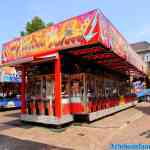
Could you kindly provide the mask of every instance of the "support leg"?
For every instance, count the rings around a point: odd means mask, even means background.
[[[21,84],[21,111],[22,113],[26,113],[26,105],[25,92],[25,81],[26,73],[25,66],[22,66],[22,72],[21,81],[22,79]]]
[[[54,103],[55,111],[55,116],[59,118],[61,117],[61,63],[60,56],[61,55],[57,54],[57,57],[55,61],[55,99]]]

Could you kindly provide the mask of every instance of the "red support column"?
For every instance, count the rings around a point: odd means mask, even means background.
[[[60,56],[58,53],[55,61],[55,99],[54,103],[55,111],[55,116],[59,118],[61,117],[61,61]]]
[[[22,79],[21,84],[21,113],[26,113],[26,104],[25,91],[25,83],[26,73],[25,66],[22,66],[22,70],[21,81]]]

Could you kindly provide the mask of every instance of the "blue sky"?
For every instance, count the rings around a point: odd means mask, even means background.
[[[46,22],[51,22],[51,21],[56,23],[65,19],[75,16],[93,9],[98,8],[102,10],[106,17],[110,18],[109,19],[125,37],[129,42],[146,41],[150,41],[150,0],[124,0],[126,1],[120,0],[2,0],[0,4],[0,17],[1,21],[0,24],[0,45],[11,39],[19,35],[20,31],[24,29],[26,22],[30,20],[35,16],[39,16]]]

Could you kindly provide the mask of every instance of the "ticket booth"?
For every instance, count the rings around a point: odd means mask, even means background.
[[[6,43],[3,45],[2,54],[3,65],[13,66],[17,69],[21,71],[22,80],[21,87],[21,99],[22,103],[21,110],[21,120],[31,122],[38,122],[46,124],[53,124],[58,125],[67,123],[74,120],[74,116],[81,115],[85,116],[90,121],[113,113],[132,106],[136,104],[136,97],[132,89],[130,81],[130,76],[146,76],[147,72],[146,69],[146,65],[136,53],[131,48],[124,38],[104,15],[100,10],[94,10],[89,12],[43,29],[29,35],[15,39]]]

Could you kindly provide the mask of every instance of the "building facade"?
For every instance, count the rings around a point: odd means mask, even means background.
[[[134,50],[141,56],[145,63],[147,63],[148,67],[148,70],[149,74],[147,79],[146,77],[146,87],[148,87],[149,89],[150,85],[150,43],[146,41],[143,41],[139,42],[130,44],[133,50]]]
[[[148,65],[150,68],[150,43],[146,41],[141,41],[143,42],[132,43],[131,45],[133,49],[137,52]]]

